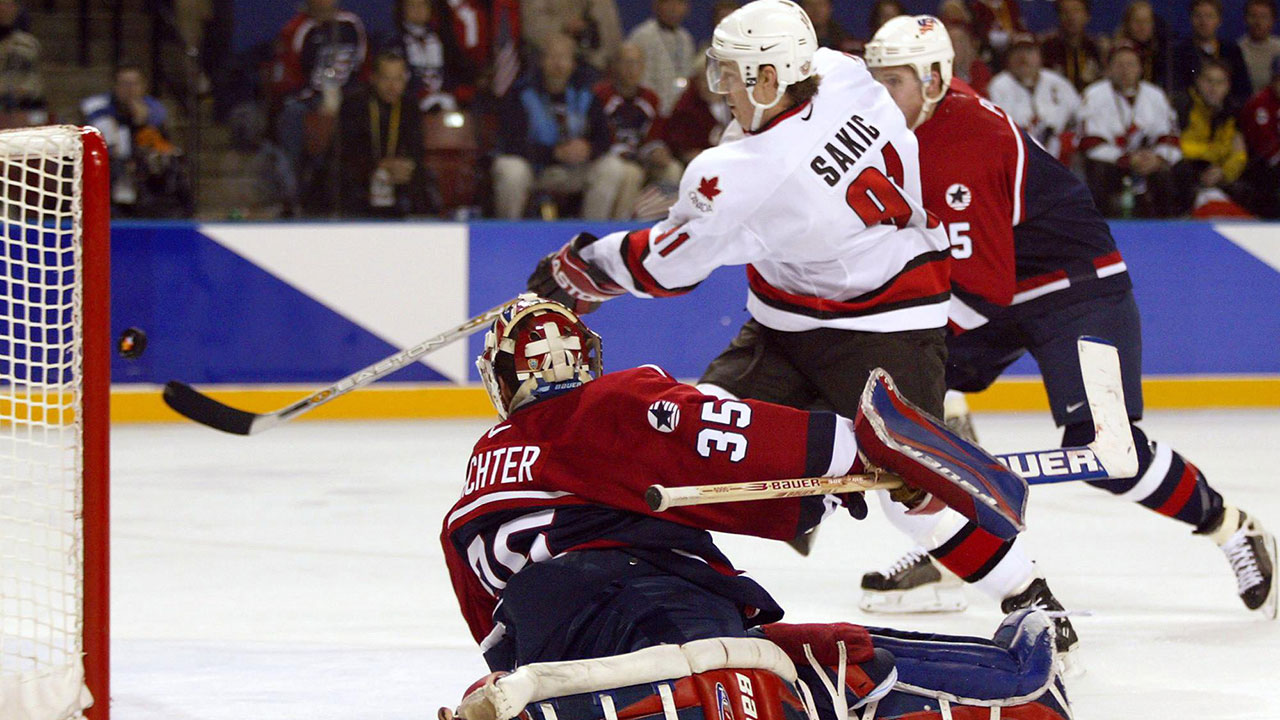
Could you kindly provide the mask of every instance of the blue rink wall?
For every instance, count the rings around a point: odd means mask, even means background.
[[[112,228],[112,332],[135,326],[146,331],[150,344],[140,359],[113,358],[114,418],[124,421],[173,419],[158,401],[157,385],[176,378],[215,392],[226,402],[258,410],[279,408],[310,389],[325,385],[500,303],[517,293],[539,258],[581,229],[600,233],[622,226],[578,223],[323,223],[247,224],[119,223]],[[1280,406],[1280,224],[1130,223],[1112,225],[1134,281],[1142,316],[1148,406]],[[617,299],[591,316],[591,324],[604,338],[606,367],[616,369],[656,362],[678,377],[695,378],[744,322],[745,279],[741,268],[721,268],[688,296],[663,300]],[[482,341],[478,334],[390,377],[371,391],[356,393],[314,413],[325,417],[483,416],[488,410],[473,363]],[[976,408],[1033,409],[1044,405],[1033,362],[1023,357],[997,386],[973,400]]]

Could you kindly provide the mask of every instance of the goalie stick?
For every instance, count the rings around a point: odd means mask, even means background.
[[[1086,394],[1095,427],[1095,439],[1085,446],[1021,452],[993,456],[1030,485],[1132,476],[1137,472],[1138,462],[1124,401],[1118,354],[1114,346],[1095,338],[1081,337],[1077,343]],[[660,512],[675,506],[785,498],[897,488],[904,483],[895,475],[881,471],[876,473],[831,477],[798,478],[712,485],[678,487],[650,486],[644,499],[652,511]],[[955,509],[1002,538],[1021,527],[1022,503],[1016,508],[1002,507],[997,498],[965,482],[952,483],[970,502],[947,502]],[[877,381],[875,375],[868,383],[868,394]],[[925,464],[939,464],[935,458],[928,458]],[[934,488],[926,488],[943,498]]]
[[[307,396],[284,408],[269,413],[254,413],[230,407],[196,390],[189,385],[178,381],[168,381],[163,392],[163,399],[168,406],[185,417],[223,432],[241,435],[250,435],[269,430],[353,390],[366,386],[457,340],[468,336],[488,326],[509,303],[503,303],[448,330],[407,349],[398,352]]]

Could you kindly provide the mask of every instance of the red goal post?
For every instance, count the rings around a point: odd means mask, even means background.
[[[110,366],[109,219],[111,190],[106,146],[97,129],[53,126],[0,132],[0,390],[0,719],[21,720],[109,719],[109,400]]]

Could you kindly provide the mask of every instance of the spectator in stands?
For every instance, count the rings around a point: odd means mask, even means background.
[[[312,168],[303,164],[307,116],[315,112],[330,121],[337,115],[344,90],[367,78],[368,43],[364,26],[357,15],[338,9],[339,0],[306,0],[304,9],[285,25],[278,37],[272,72],[273,105],[279,108],[276,124],[277,136],[280,144],[303,178]],[[321,151],[329,144],[323,141]]]
[[[465,59],[464,67],[472,70],[471,84],[467,83],[454,88],[454,95],[465,104],[471,103],[473,97],[490,101],[504,97],[520,74],[520,55],[521,21],[520,0],[448,0],[444,3],[435,0],[433,15],[441,17],[437,27],[442,37],[448,36],[451,44],[459,49]]]
[[[968,21],[944,21],[955,55],[953,66],[954,76],[969,84],[979,95],[986,96],[989,84],[992,78],[992,70],[978,55],[978,43],[971,30]],[[967,9],[962,6],[959,0],[945,0],[940,11],[954,18],[961,18],[960,10],[964,11],[967,17]]]
[[[365,217],[398,217],[430,214],[439,210],[438,203],[433,201],[434,187],[423,166],[424,150],[422,131],[422,116],[415,96],[408,91],[410,72],[406,60],[397,54],[386,52],[375,57],[370,83],[355,89],[345,97],[340,110],[339,167],[331,169],[338,174],[340,194],[337,204],[343,215]]]
[[[626,218],[629,213],[615,206],[621,185],[629,175],[623,159],[607,152],[610,145],[609,129],[602,108],[575,62],[576,40],[562,33],[547,40],[538,73],[528,79],[528,85],[508,95],[502,117],[499,153],[492,167],[496,215],[513,220],[524,216],[532,190],[545,195],[539,204],[544,217],[559,215],[561,202],[581,195],[581,216],[587,219]]]
[[[1167,217],[1177,213],[1177,200],[1171,168],[1181,160],[1174,114],[1165,93],[1158,87],[1141,79],[1142,74],[1141,55],[1131,43],[1117,42],[1111,50],[1108,62],[1108,77],[1089,86],[1082,97],[1080,150],[1085,156],[1085,174],[1096,204],[1109,216],[1129,216],[1137,209],[1142,216]]]
[[[972,16],[964,0],[941,0],[939,4],[936,16],[947,26],[956,25],[972,26]]]
[[[894,17],[906,14],[906,11],[900,0],[875,0],[872,4],[868,17],[867,40],[873,37],[883,24]]]
[[[1055,5],[1059,27],[1041,37],[1041,48],[1044,66],[1066,77],[1077,91],[1081,91],[1087,86],[1101,77],[1102,69],[1103,48],[1097,40],[1088,34],[1087,29],[1090,18],[1089,0],[1057,0]]]
[[[1190,91],[1194,82],[1196,74],[1205,60],[1216,59],[1224,63],[1230,70],[1232,81],[1230,97],[1237,107],[1245,102],[1252,95],[1247,67],[1238,45],[1218,38],[1222,11],[1221,0],[1191,0],[1189,4],[1192,35],[1174,48],[1172,56],[1173,68],[1173,96]]]
[[[1184,195],[1182,206],[1196,209],[1196,214],[1205,215],[1201,209],[1211,204],[1248,203],[1248,190],[1239,182],[1248,161],[1244,138],[1237,128],[1234,108],[1227,97],[1231,87],[1230,69],[1221,60],[1207,58],[1202,64],[1192,87],[1175,101],[1180,133],[1180,144],[1183,160],[1175,168],[1175,177]]]
[[[34,35],[19,28],[19,21],[24,8],[15,0],[0,0],[0,111],[14,116],[2,124],[8,126],[18,126],[42,124],[48,120],[41,70],[41,45]]]
[[[474,71],[458,46],[452,33],[440,31],[440,20],[432,10],[432,0],[398,0],[396,4],[396,32],[384,49],[394,52],[406,60],[410,71],[409,93],[418,101],[419,108],[425,112],[435,109],[448,111],[457,109],[458,101],[454,94],[459,86],[472,86]],[[467,91],[463,99],[470,101],[471,92]]]
[[[831,48],[845,52],[861,52],[862,44],[846,30],[841,25],[832,15],[832,5],[831,0],[802,0],[801,4],[813,25],[819,46]]]
[[[1114,42],[1128,42],[1136,48],[1140,55],[1142,68],[1142,79],[1167,91],[1171,88],[1171,65],[1169,47],[1163,24],[1155,14],[1149,0],[1132,0],[1126,8]]]
[[[1023,21],[1018,3],[1013,0],[969,0],[969,9],[972,15],[971,27],[973,35],[978,42],[978,57],[993,68],[998,69],[1013,34],[1028,31]]]
[[[629,40],[621,45],[613,67],[612,78],[598,85],[595,91],[610,129],[611,144],[610,151],[627,163],[627,174],[620,187],[616,203],[620,213],[634,208],[639,191],[646,181],[668,188],[677,187],[683,168],[660,138],[663,120],[658,111],[659,101],[653,90],[641,84],[644,74],[644,50]]]
[[[711,91],[705,77],[705,56],[698,60],[689,78],[688,86],[677,102],[675,108],[663,126],[662,138],[680,162],[686,165],[703,150],[719,143],[722,135],[732,116],[723,96]]]
[[[140,66],[123,63],[116,71],[112,92],[92,96],[82,101],[81,110],[85,123],[99,129],[103,134],[110,156],[113,214],[134,217],[189,217],[195,210],[189,175],[180,150],[168,138],[166,109],[156,98],[148,94],[148,79]]]
[[[684,89],[695,62],[694,41],[688,30],[681,26],[689,11],[689,0],[653,0],[652,7],[653,15],[635,27],[627,39],[637,44],[644,51],[646,71],[643,84],[653,89],[661,100],[660,113],[665,116],[670,114]]]
[[[714,29],[726,17],[743,5],[739,0],[715,0],[711,6],[710,27]],[[703,55],[710,46],[710,37],[708,36],[697,48],[695,52],[695,57],[699,57]]]
[[[597,76],[607,71],[622,39],[622,30],[615,0],[519,0],[523,38],[539,52],[545,52],[551,38],[560,33],[575,39],[579,57]]]
[[[237,195],[230,199],[233,216],[238,219],[267,220],[297,216],[300,210],[297,179],[292,167],[283,151],[267,139],[267,119],[257,104],[245,102],[238,105],[228,112],[227,120],[232,150],[221,159],[226,169],[236,173],[247,169],[247,183],[238,183],[233,190]]]
[[[1269,85],[1272,60],[1280,55],[1280,38],[1273,34],[1276,18],[1276,11],[1274,0],[1247,0],[1244,7],[1245,15],[1246,33],[1238,42],[1243,58],[1248,69],[1252,92],[1256,94]]]
[[[1074,147],[1074,133],[1081,102],[1080,97],[1070,82],[1063,76],[1051,70],[1042,68],[1041,50],[1034,36],[1027,33],[1018,33],[1011,40],[1005,70],[995,75],[988,87],[988,97],[1003,108],[1018,125],[1041,144],[1047,151],[1069,166]]]
[[[1239,114],[1241,129],[1245,139],[1249,158],[1244,177],[1253,194],[1249,206],[1254,213],[1267,218],[1280,218],[1280,57],[1272,60],[1271,83],[1254,96]]]

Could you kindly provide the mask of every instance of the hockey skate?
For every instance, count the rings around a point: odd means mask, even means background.
[[[1270,619],[1277,619],[1278,590],[1275,575],[1277,555],[1277,544],[1275,538],[1263,528],[1260,522],[1239,509],[1228,506],[1215,527],[1197,532],[1208,536],[1216,542],[1225,554],[1236,576],[1239,597],[1249,610],[1258,610]]]
[[[1001,610],[1007,614],[1023,608],[1035,607],[1047,611],[1054,622],[1054,643],[1063,676],[1074,677],[1083,674],[1084,669],[1077,659],[1078,637],[1062,605],[1053,595],[1044,578],[1034,577],[1021,591],[1005,598],[1001,603]]]
[[[937,565],[923,548],[916,547],[883,571],[866,573],[861,580],[862,593],[858,606],[864,611],[874,613],[899,614],[945,612],[958,612],[967,609],[967,602],[963,590],[963,582],[953,574]]]
[[[978,440],[969,408],[964,394],[953,390],[947,390],[944,401],[944,424],[951,430],[963,438],[977,445]]]

